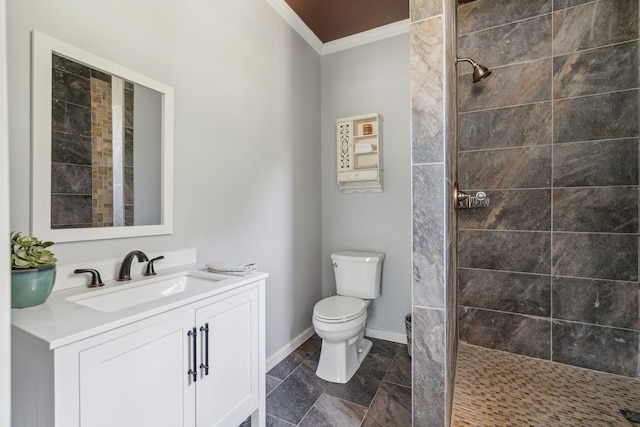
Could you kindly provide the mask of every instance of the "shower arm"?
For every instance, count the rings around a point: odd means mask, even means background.
[[[479,64],[470,58],[465,57],[461,58],[456,57],[456,64],[460,62],[469,62],[474,67],[478,66]]]

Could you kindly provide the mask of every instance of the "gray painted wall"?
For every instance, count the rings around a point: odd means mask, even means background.
[[[367,327],[404,334],[404,316],[411,311],[411,176],[409,167],[411,151],[410,138],[409,70],[409,44],[408,33],[362,46],[331,54],[322,57],[322,255],[322,295],[326,296],[335,291],[334,273],[330,263],[330,253],[337,250],[370,250],[386,253],[383,268],[381,296],[369,307]],[[380,193],[363,193],[343,194],[336,184],[336,119],[375,112],[383,117],[383,134],[382,143],[384,174],[384,191]]]
[[[30,228],[30,32],[34,29],[175,87],[175,211],[174,235],[59,244],[53,247],[61,265],[119,257],[132,249],[157,251],[196,246],[200,263],[215,259],[257,262],[260,269],[270,273],[267,286],[267,357],[310,326],[313,306],[321,297],[321,279],[320,114],[320,58],[264,0],[201,2],[179,2],[164,0],[116,0],[106,3],[94,0],[9,0],[7,6],[10,154],[11,229],[28,232]]]
[[[9,219],[9,155],[8,130],[7,75],[7,41],[5,31],[0,31],[0,172],[0,229],[0,234],[6,236],[10,234]],[[4,379],[0,383],[0,427],[9,427],[11,418],[11,386],[10,357],[11,353],[10,338],[10,286],[0,286],[0,340],[0,377]],[[0,283],[9,283],[10,271],[9,263],[1,263],[0,268]],[[6,29],[5,0],[0,0],[0,22],[2,27]],[[0,256],[3,260],[10,255],[8,245],[2,245],[7,247],[0,249]]]

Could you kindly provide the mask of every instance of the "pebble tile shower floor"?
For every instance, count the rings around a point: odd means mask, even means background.
[[[640,380],[599,372],[460,343],[458,355],[457,376],[454,392],[452,427],[528,427],[595,427],[614,426],[629,427],[638,425],[626,420],[620,410],[640,411]]]
[[[352,379],[347,384],[337,384],[325,381],[314,375],[319,360],[321,339],[315,335],[267,373],[266,379],[267,395],[266,404],[267,426],[274,427],[335,426],[339,427],[362,426],[411,426],[411,360],[408,355],[406,345],[371,338],[373,347]],[[250,421],[245,421],[241,427],[250,426]]]

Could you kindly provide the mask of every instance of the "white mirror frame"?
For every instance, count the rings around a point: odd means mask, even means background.
[[[171,234],[173,230],[173,203],[174,95],[173,88],[61,41],[34,30],[32,40],[32,204],[32,235],[42,240],[48,240],[56,242],[67,242]],[[161,209],[161,224],[155,225],[84,228],[51,229],[51,162],[52,140],[51,136],[52,114],[52,57],[53,53],[102,71],[145,86],[162,94],[162,126]]]

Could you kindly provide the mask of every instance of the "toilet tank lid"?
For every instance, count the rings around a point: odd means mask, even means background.
[[[335,260],[341,260],[360,261],[367,262],[378,261],[383,260],[385,255],[383,253],[360,251],[337,251],[331,254],[331,258]]]

